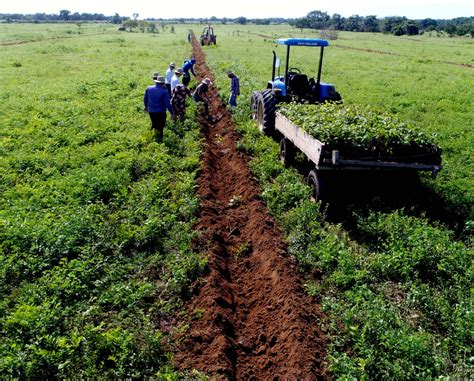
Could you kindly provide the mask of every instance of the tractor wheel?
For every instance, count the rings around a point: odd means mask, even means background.
[[[257,119],[257,112],[259,99],[261,95],[261,92],[257,91],[255,91],[252,93],[250,105],[251,107],[251,116],[253,120]]]
[[[204,46],[204,41],[205,40],[201,39],[200,44],[202,46]]]
[[[274,132],[275,126],[275,119],[276,101],[274,96],[271,90],[265,90],[260,94],[257,110],[257,120],[260,131],[266,134],[270,134]]]
[[[295,148],[292,142],[286,138],[282,138],[280,142],[280,161],[286,166],[290,166],[294,164],[295,154]]]
[[[320,173],[315,170],[311,170],[308,175],[307,181],[308,185],[312,188],[312,201],[321,201],[322,198],[324,198],[324,182]]]

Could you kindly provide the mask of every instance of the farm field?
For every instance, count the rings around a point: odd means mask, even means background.
[[[76,25],[1,25],[0,35],[20,43],[1,46],[0,173],[0,249],[1,319],[0,370],[1,378],[136,378],[154,375],[169,363],[167,355],[173,345],[172,330],[180,329],[175,320],[191,280],[204,268],[206,260],[192,251],[191,242],[195,236],[194,227],[198,203],[195,191],[196,172],[199,167],[200,148],[197,124],[191,117],[182,125],[172,125],[165,131],[164,144],[156,143],[149,128],[149,118],[143,111],[143,91],[151,83],[151,73],[157,70],[163,73],[171,60],[184,60],[191,52],[183,34],[120,34],[110,25],[83,25],[78,35]]]
[[[239,148],[253,157],[250,166],[263,187],[263,196],[271,212],[285,229],[289,252],[295,257],[307,279],[306,288],[322,305],[328,317],[320,321],[329,339],[328,351],[329,369],[335,378],[429,378],[441,376],[468,377],[472,373],[470,332],[472,268],[472,208],[473,202],[472,156],[473,138],[472,41],[421,37],[414,41],[381,35],[344,33],[325,50],[323,81],[334,83],[346,103],[390,113],[428,133],[436,132],[438,144],[443,148],[443,170],[435,182],[423,175],[421,188],[408,189],[396,182],[381,190],[394,189],[395,194],[390,197],[379,194],[345,205],[354,213],[345,214],[342,223],[332,223],[307,201],[309,191],[302,181],[302,174],[284,168],[277,160],[279,143],[259,134],[254,121],[247,121],[251,91],[264,89],[271,73],[271,50],[275,49],[274,38],[310,36],[309,32],[253,27],[239,27],[238,33],[229,26],[222,28],[218,46],[205,48],[207,63],[215,72],[223,99],[228,98],[228,86],[224,71],[230,68],[240,75],[242,92],[240,99],[243,110],[236,117],[242,136]],[[308,48],[293,48],[291,66],[301,68],[303,72],[316,71],[316,55],[311,55]],[[453,65],[450,51],[464,46]],[[344,183],[343,189],[358,192],[351,183]],[[361,186],[364,178],[354,179],[356,186]],[[410,192],[404,198],[399,192]]]
[[[228,114],[216,125],[203,122],[195,105],[190,106],[185,124],[168,123],[163,144],[155,143],[143,105],[143,93],[154,70],[164,73],[170,61],[182,62],[192,51],[186,40],[188,27],[199,33],[200,25],[176,25],[157,34],[117,32],[116,26],[102,24],[38,25],[0,24],[0,288],[2,292],[0,304],[0,374],[6,378],[116,378],[201,379],[236,368],[230,375],[241,380],[251,375],[245,361],[252,362],[252,367],[271,370],[279,365],[268,360],[266,350],[304,370],[317,368],[286,356],[294,342],[280,343],[249,330],[255,326],[287,329],[285,319],[246,325],[239,320],[250,314],[243,305],[230,316],[225,294],[217,315],[232,321],[234,336],[214,325],[208,329],[216,335],[214,343],[231,342],[222,353],[201,354],[202,329],[206,327],[211,308],[199,306],[199,289],[205,294],[214,286],[257,305],[291,296],[291,308],[280,309],[290,323],[316,306],[325,312],[300,329],[306,338],[319,339],[300,346],[309,360],[317,343],[318,375],[339,379],[472,377],[472,269],[474,106],[474,44],[470,39],[429,37],[401,38],[376,34],[341,33],[326,51],[323,79],[334,84],[346,103],[388,112],[430,134],[434,132],[443,151],[443,168],[435,182],[424,175],[413,199],[374,197],[367,202],[346,203],[343,217],[332,218],[309,200],[310,191],[301,173],[278,162],[278,143],[260,134],[250,116],[249,102],[252,91],[264,89],[271,73],[271,54],[276,37],[318,37],[314,32],[282,26],[216,25],[217,46],[202,47],[206,57],[200,57],[198,75],[211,74],[223,100],[228,99],[227,69],[232,68],[242,80],[238,111],[232,118]],[[276,296],[252,284],[254,278],[274,279],[272,271],[294,271],[275,252],[286,251],[298,265],[297,276],[279,278],[282,284]],[[214,239],[224,248],[225,270],[247,287],[243,289],[213,275],[216,250],[205,241]],[[303,48],[294,50],[293,65],[307,72],[315,68],[315,55]],[[226,170],[226,157],[239,158],[237,181],[211,179]],[[268,256],[268,273],[258,273],[258,251]],[[304,291],[293,295],[285,280],[300,282]],[[262,191],[245,174],[246,159]],[[264,226],[272,244],[266,243],[264,235],[250,229]],[[249,220],[237,235],[230,226]],[[239,334],[254,338],[255,343],[237,341]],[[260,198],[278,224],[267,219]],[[222,113],[223,106],[215,98],[212,110]],[[285,242],[275,244],[281,227]],[[241,136],[238,142],[233,129],[236,123]],[[182,343],[191,351],[183,355]],[[309,304],[299,311],[298,303]]]

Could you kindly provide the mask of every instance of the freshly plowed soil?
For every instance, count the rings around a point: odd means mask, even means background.
[[[208,256],[209,272],[188,306],[189,315],[194,317],[180,352],[176,357],[176,365],[182,370],[196,369],[211,375],[215,379],[244,380],[304,380],[327,379],[325,371],[325,339],[318,327],[320,308],[304,292],[301,279],[291,258],[287,255],[281,232],[269,214],[260,196],[261,191],[253,179],[247,164],[249,158],[236,150],[237,135],[234,122],[216,92],[215,87],[211,87],[211,114],[217,121],[210,123],[204,116],[200,117],[202,132],[205,139],[198,193],[201,200],[200,220],[197,229],[203,233],[198,247]],[[205,57],[198,43],[193,37],[193,48],[197,63],[197,72],[200,78],[208,77],[213,81],[213,77],[205,64]]]

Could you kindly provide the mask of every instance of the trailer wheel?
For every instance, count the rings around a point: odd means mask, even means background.
[[[280,142],[280,161],[286,166],[290,166],[294,164],[294,160],[295,156],[294,147],[293,143],[289,140],[285,138],[282,138]]]
[[[311,170],[308,175],[307,181],[308,185],[312,188],[312,200],[315,201],[320,201],[324,195],[324,183],[322,180],[320,173],[319,173],[315,170]]]
[[[273,133],[275,126],[275,117],[276,101],[274,96],[271,90],[264,90],[260,95],[257,110],[257,119],[260,131],[266,134],[270,134]]]

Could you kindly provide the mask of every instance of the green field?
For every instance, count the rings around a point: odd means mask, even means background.
[[[206,48],[207,62],[217,75],[217,83],[225,100],[229,94],[225,71],[231,67],[242,80],[241,113],[236,116],[243,137],[239,148],[253,156],[250,166],[263,187],[263,196],[270,210],[285,229],[290,253],[295,257],[307,279],[307,291],[323,304],[327,317],[321,324],[329,338],[329,369],[336,379],[430,379],[444,376],[468,378],[472,375],[472,249],[471,245],[474,189],[472,156],[474,144],[472,125],[474,110],[473,44],[469,39],[442,39],[426,36],[410,39],[374,34],[343,33],[326,49],[322,80],[335,84],[345,103],[391,113],[402,121],[416,126],[429,134],[436,133],[438,143],[443,149],[443,169],[436,181],[422,176],[424,202],[393,207],[389,200],[374,199],[367,204],[353,207],[352,216],[342,224],[329,223],[316,206],[308,202],[309,191],[300,173],[283,167],[278,161],[278,143],[259,134],[254,121],[249,121],[249,101],[252,91],[264,89],[271,74],[272,51],[275,47],[274,39],[281,37],[320,37],[313,32],[273,27],[228,27],[221,28],[218,46]],[[290,66],[301,68],[304,73],[316,73],[317,54],[309,48],[294,48]],[[345,185],[348,192],[362,179]],[[411,196],[412,189],[399,187]],[[284,60],[285,52],[280,47],[279,55]]]
[[[146,86],[152,84],[151,73],[157,70],[163,74],[171,60],[184,60],[190,53],[184,30],[179,34],[119,34],[113,26],[83,25],[79,35],[76,25],[2,25],[0,34],[10,42],[36,41],[2,46],[0,70],[1,85],[0,134],[0,278],[2,297],[0,304],[1,317],[0,372],[3,378],[90,378],[98,376],[108,378],[142,377],[154,375],[168,363],[167,353],[173,349],[171,335],[180,325],[174,321],[189,283],[204,266],[206,261],[191,251],[191,241],[195,235],[193,227],[198,206],[195,190],[196,172],[199,166],[200,146],[193,108],[187,123],[169,126],[165,133],[164,144],[156,143],[149,128],[149,118],[143,111],[143,94]]]
[[[96,24],[0,24],[0,291],[0,375],[4,378],[140,378],[173,373],[170,365],[177,338],[186,332],[182,308],[191,282],[203,272],[206,261],[193,251],[192,242],[199,201],[195,193],[201,148],[194,106],[189,109],[185,124],[168,123],[163,144],[155,143],[141,99],[153,71],[164,73],[170,61],[182,62],[192,50],[186,40],[188,26],[178,25],[155,34],[117,32],[116,26]],[[423,176],[422,183],[429,195],[426,204],[392,208],[379,202],[351,211],[349,225],[328,222],[315,203],[308,202],[309,190],[299,173],[278,163],[278,144],[258,132],[254,122],[249,120],[251,92],[265,88],[270,76],[275,37],[320,37],[313,31],[299,31],[286,26],[215,25],[218,45],[204,48],[223,99],[228,97],[228,81],[224,72],[231,67],[241,79],[242,93],[235,119],[243,136],[238,148],[252,155],[251,168],[262,185],[264,200],[285,231],[289,250],[299,263],[309,293],[322,304],[328,318],[320,323],[329,339],[329,370],[335,378],[431,379],[444,376],[472,378],[472,241],[474,193],[473,163],[474,131],[474,42],[470,39],[421,36],[407,38],[376,34],[342,32],[326,51],[322,80],[333,83],[347,104],[373,107],[438,136],[436,141],[443,149],[443,169],[435,181]],[[307,72],[316,71],[316,54],[309,49],[294,49],[293,65]]]

